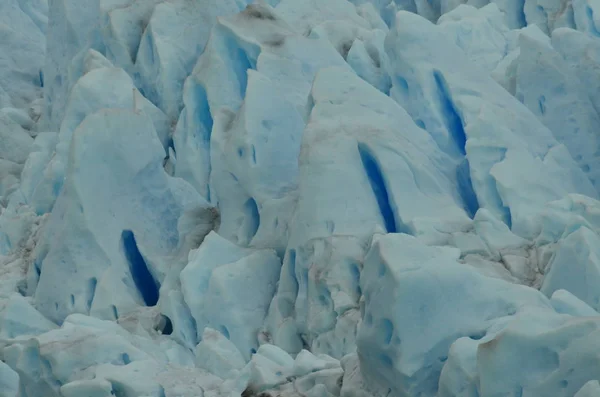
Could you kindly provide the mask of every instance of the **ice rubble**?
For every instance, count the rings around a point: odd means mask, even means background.
[[[423,1],[419,0],[264,0],[254,4],[244,0],[6,0],[0,6],[0,397],[264,396],[357,397],[595,396],[599,394],[600,352],[600,175],[598,131],[600,124],[600,9],[597,2],[582,0]]]

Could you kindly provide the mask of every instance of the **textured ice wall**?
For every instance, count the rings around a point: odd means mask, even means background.
[[[251,3],[240,0],[7,0],[0,7],[0,397],[261,396],[362,397],[373,396],[593,396],[598,388],[600,298],[598,160],[600,29],[598,4],[589,1],[533,0],[454,1],[388,0],[273,0]]]

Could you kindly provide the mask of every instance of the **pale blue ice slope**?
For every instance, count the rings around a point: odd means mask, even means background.
[[[0,0],[0,397],[599,397],[600,389],[600,0],[425,0],[197,0]]]

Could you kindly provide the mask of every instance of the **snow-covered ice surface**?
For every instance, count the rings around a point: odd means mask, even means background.
[[[597,397],[600,389],[600,2],[591,0],[251,0],[1,0],[0,5],[0,397]]]

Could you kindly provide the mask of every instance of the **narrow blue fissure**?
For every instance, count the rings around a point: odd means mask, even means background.
[[[193,112],[197,125],[204,127],[204,130],[201,129],[197,132],[201,135],[197,137],[199,145],[203,148],[206,158],[203,165],[206,169],[207,178],[212,173],[211,158],[210,144],[212,131],[214,123],[211,112],[206,91],[202,85],[197,84],[194,91],[195,110],[193,107],[187,110],[189,112]],[[206,198],[209,203],[211,201],[210,187],[208,181],[205,186],[206,190]]]
[[[196,107],[195,112],[196,122],[204,127],[203,133],[201,137],[202,141],[206,144],[210,143],[212,129],[213,127],[213,120],[208,101],[208,97],[206,91],[202,85],[198,84],[195,88],[194,93],[194,98]],[[187,111],[192,111],[195,109],[191,109]]]
[[[296,269],[297,253],[296,249],[290,249],[289,252],[288,262],[289,264],[289,275],[292,280],[293,280],[295,293],[297,294],[299,287],[298,281],[296,275]]]
[[[244,205],[244,210],[246,218],[245,225],[246,225],[247,241],[249,242],[253,239],[257,232],[260,225],[260,216],[257,204],[253,198],[249,198]]]
[[[237,39],[229,33],[226,33],[225,39],[223,43],[225,47],[223,50],[228,54],[239,84],[240,93],[240,97],[244,98],[246,93],[248,78],[248,70],[256,69],[256,60],[250,59],[246,51],[238,44]]]
[[[176,156],[176,152],[174,143],[174,139],[172,137],[168,139],[167,145],[168,149],[171,149]]]
[[[387,188],[381,171],[379,166],[367,147],[363,144],[359,142],[358,149],[361,160],[379,207],[380,212],[384,221],[385,226],[388,233],[397,233],[397,228],[395,218],[389,199]]]
[[[133,232],[129,230],[122,231],[122,241],[125,255],[129,265],[129,269],[135,284],[147,307],[148,306],[154,306],[158,303],[160,286],[155,280],[149,270],[146,263],[139,250]]]
[[[458,166],[456,170],[456,176],[458,191],[465,210],[472,219],[480,207],[475,191],[473,187],[470,172],[470,166],[466,154],[466,145],[467,139],[462,119],[459,114],[454,104],[448,91],[446,81],[440,72],[436,70],[433,74],[440,102],[442,115],[446,126],[457,148],[464,157],[462,161]]]
[[[506,221],[507,226],[512,230],[512,214],[509,207],[503,206],[502,209],[503,210]]]
[[[502,213],[503,219],[508,228],[512,230],[512,214],[510,208],[505,205],[504,204],[498,194],[498,198],[501,204],[500,208],[499,208]]]
[[[466,136],[461,118],[458,113],[452,101],[446,86],[446,83],[444,78],[440,72],[436,70],[433,74],[438,94],[442,112],[446,126],[451,134],[452,138],[462,155],[466,155]]]
[[[457,168],[456,173],[456,177],[458,185],[458,191],[464,205],[464,209],[472,220],[479,208],[479,205],[477,197],[472,185],[469,162],[465,156],[462,162]]]
[[[528,24],[526,15],[525,10],[525,0],[519,0],[516,5],[518,6],[518,20],[519,28],[522,28],[527,26]]]
[[[594,18],[594,11],[591,6],[586,6],[585,11],[586,16],[588,20],[588,25],[590,29],[590,32],[592,35],[597,37],[600,36],[600,31],[596,28]]]
[[[246,93],[247,86],[248,80],[248,70],[256,69],[256,66],[252,64],[245,51],[240,48],[237,52],[236,60],[237,60],[236,64],[237,68],[236,73],[238,76],[240,87],[240,93],[242,98],[244,98]]]
[[[87,303],[87,309],[90,310],[94,299],[97,286],[97,280],[95,277],[88,280],[88,287],[86,303]]]

